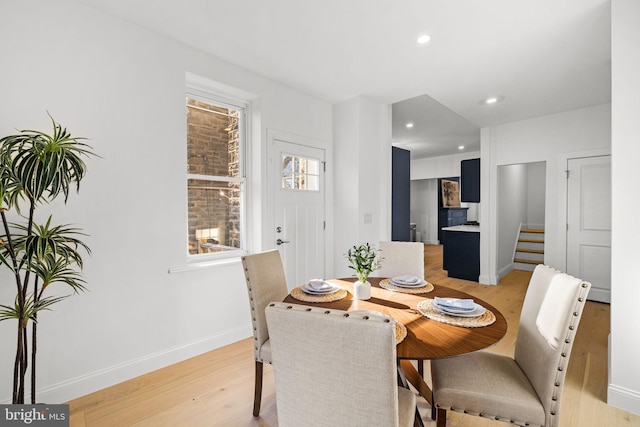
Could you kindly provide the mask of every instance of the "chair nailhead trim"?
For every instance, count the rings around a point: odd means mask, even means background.
[[[294,307],[290,306],[287,306],[286,309],[291,309]]]
[[[323,313],[325,314],[330,314],[330,310],[329,312],[328,310]]]
[[[304,311],[308,311],[307,312],[311,311],[311,308],[308,308]]]
[[[551,411],[550,413],[551,415],[555,415],[556,414],[555,411]]]
[[[343,317],[349,317],[349,315],[350,314],[347,313],[343,314]]]

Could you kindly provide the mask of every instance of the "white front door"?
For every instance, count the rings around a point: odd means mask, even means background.
[[[567,248],[567,272],[586,281],[591,282],[592,286],[588,299],[603,302],[610,302],[611,280],[611,155],[603,156],[569,159],[568,163]]]
[[[325,270],[325,204],[324,171],[325,151],[321,149],[285,141],[274,138],[272,149],[272,181],[275,203],[273,239],[282,256],[288,287],[292,288],[305,283],[310,279],[317,278],[323,279]]]

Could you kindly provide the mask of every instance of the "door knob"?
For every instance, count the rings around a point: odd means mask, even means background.
[[[279,245],[281,245],[285,243],[289,243],[289,241],[285,241],[279,238],[276,240],[276,244]]]

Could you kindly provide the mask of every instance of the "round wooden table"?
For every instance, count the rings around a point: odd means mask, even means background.
[[[505,318],[497,309],[486,302],[466,293],[434,284],[434,290],[424,294],[410,294],[382,289],[379,284],[382,279],[370,277],[369,281],[372,285],[372,298],[368,300],[356,300],[353,296],[353,282],[357,279],[333,279],[328,282],[337,284],[348,291],[347,296],[339,301],[329,302],[306,302],[298,300],[289,295],[285,298],[284,302],[344,310],[373,310],[387,314],[406,326],[408,335],[397,347],[397,355],[398,359],[421,360],[443,358],[469,353],[486,348],[498,342],[506,334],[507,326]],[[415,307],[426,298],[432,299],[436,297],[470,298],[492,312],[497,320],[488,326],[470,328],[450,325],[423,316]]]

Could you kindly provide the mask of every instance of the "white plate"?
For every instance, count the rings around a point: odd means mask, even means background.
[[[415,285],[419,283],[420,283],[421,279],[419,277],[412,275],[404,275],[400,276],[396,276],[391,278],[392,282],[404,284],[409,285]],[[414,280],[406,280],[404,279],[409,279],[407,278],[416,279]]]
[[[432,305],[436,310],[444,314],[460,317],[477,317],[482,315],[487,311],[484,307],[474,302],[475,307],[472,311],[458,312],[453,312],[441,307],[433,300]]]
[[[454,313],[467,313],[472,311],[476,309],[476,307],[470,309],[468,308],[463,308],[461,307],[457,308],[453,306],[453,303],[449,304],[444,304],[444,305],[439,303],[439,300],[444,300],[451,301],[458,300],[454,298],[440,298],[436,297],[435,299],[434,297],[433,303],[438,306],[437,307],[449,312]]]
[[[397,282],[393,279],[390,279],[390,283],[394,285],[395,286],[407,288],[417,288],[426,286],[427,282],[428,281],[422,280],[419,283],[411,284],[403,282]]]
[[[333,293],[341,289],[339,286],[333,285],[331,283],[331,287],[328,288],[324,290],[319,290],[311,288],[308,284],[304,284],[306,285],[301,286],[301,288],[305,293],[315,295],[325,295]]]

